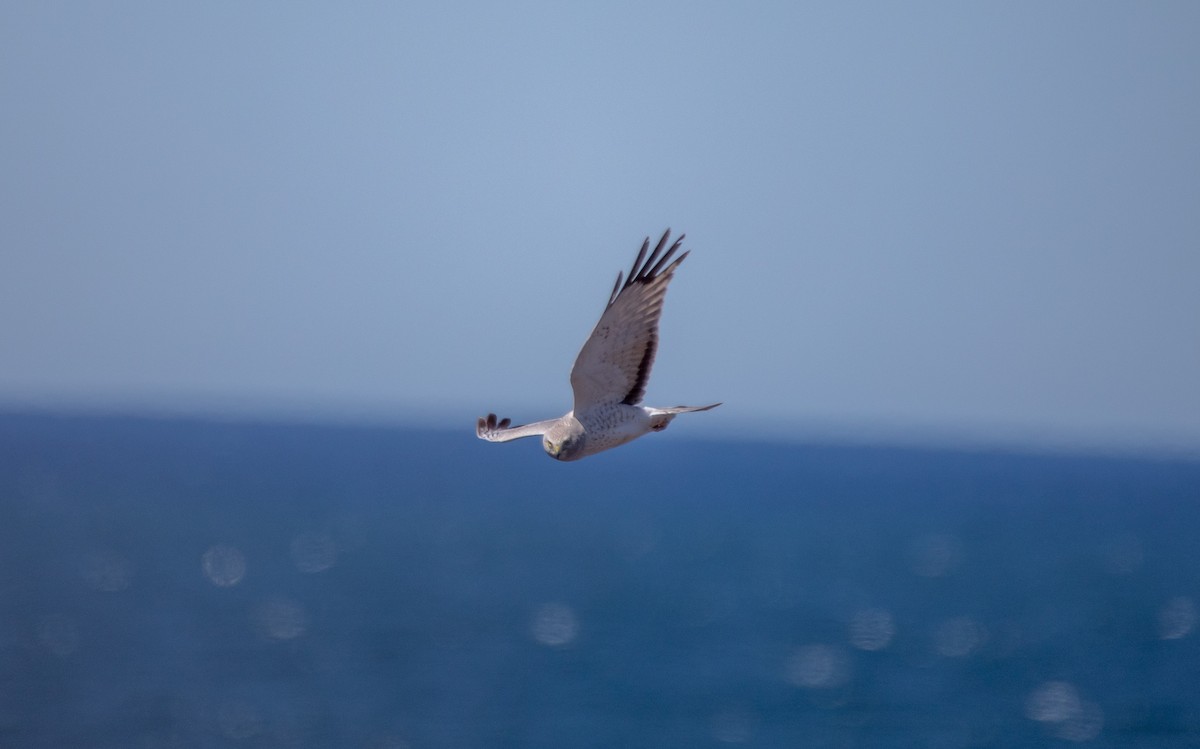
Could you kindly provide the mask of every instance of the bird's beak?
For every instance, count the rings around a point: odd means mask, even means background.
[[[546,448],[547,452],[552,456],[557,458],[560,451],[561,446],[553,443],[547,443]]]

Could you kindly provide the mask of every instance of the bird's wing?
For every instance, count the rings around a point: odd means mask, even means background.
[[[626,279],[619,273],[609,301],[598,323],[579,353],[570,376],[574,397],[574,413],[580,413],[597,404],[606,402],[636,405],[642,400],[657,350],[659,324],[666,290],[675,270],[687,255],[686,250],[672,261],[683,240],[683,234],[664,252],[670,233],[668,229],[648,257],[649,239],[645,241]]]
[[[477,424],[477,437],[493,442],[504,442],[525,437],[542,435],[554,424],[560,419],[554,419],[536,422],[527,425],[511,426],[511,419],[505,418],[500,421],[494,413],[478,419]]]

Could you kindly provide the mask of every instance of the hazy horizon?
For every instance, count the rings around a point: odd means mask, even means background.
[[[559,415],[571,407],[567,373],[619,270],[627,269],[643,238],[673,228],[692,252],[669,292],[648,405],[726,402],[719,410],[676,422],[666,437],[856,435],[869,440],[1002,443],[1120,451],[1200,453],[1200,293],[1200,4],[1080,4],[959,4],[703,7],[675,3],[596,7],[491,4],[305,7],[269,3],[223,7],[6,5],[0,9],[0,93],[8,104],[0,133],[0,407],[161,411],[370,420],[420,416],[454,429],[491,410],[524,422]]]

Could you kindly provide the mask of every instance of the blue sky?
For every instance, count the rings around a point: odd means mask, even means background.
[[[1188,2],[934,3],[366,4],[130,4],[4,3],[0,13],[0,392],[0,403],[263,413],[297,412],[389,419],[440,413],[451,424],[493,410],[523,421],[559,414],[569,407],[568,371],[619,270],[628,266],[642,239],[669,227],[687,233],[691,254],[670,292],[648,403],[727,403],[678,431],[970,438],[1111,446],[1200,446],[1200,5]]]

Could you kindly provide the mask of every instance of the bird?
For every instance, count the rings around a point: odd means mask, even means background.
[[[477,420],[476,437],[492,442],[503,442],[540,435],[545,453],[559,461],[575,461],[624,444],[649,433],[663,431],[678,414],[711,410],[722,403],[699,406],[650,407],[641,405],[658,348],[660,319],[667,287],[689,250],[676,255],[684,239],[683,233],[667,248],[670,232],[668,228],[648,256],[650,237],[646,238],[627,276],[620,272],[600,319],[577,355],[570,376],[573,398],[573,410],[558,418],[514,426],[510,418],[498,419],[494,412]]]

